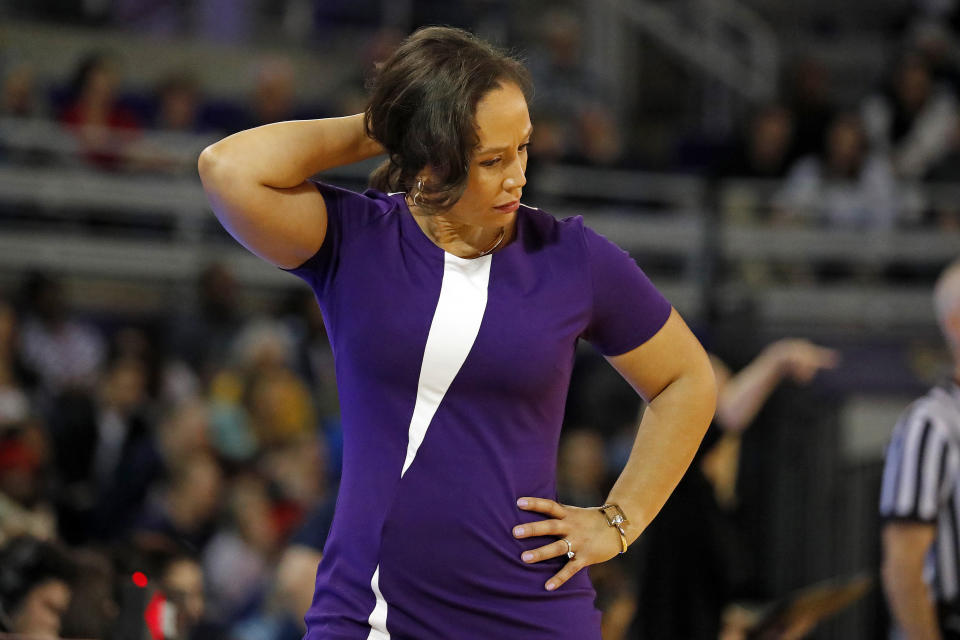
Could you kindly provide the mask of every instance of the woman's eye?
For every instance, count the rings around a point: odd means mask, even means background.
[[[497,157],[492,159],[483,161],[479,164],[486,167],[493,166],[499,162],[501,158]]]
[[[528,142],[523,144],[519,147],[519,151],[524,152],[528,151],[531,143]]]

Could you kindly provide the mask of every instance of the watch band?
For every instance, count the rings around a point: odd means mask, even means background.
[[[615,528],[619,534],[621,543],[621,549],[620,554],[625,553],[628,548],[628,544],[626,535],[623,526],[629,522],[621,508],[616,503],[606,503],[599,508],[601,512],[607,520],[608,525]]]

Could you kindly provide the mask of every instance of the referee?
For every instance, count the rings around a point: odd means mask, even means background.
[[[937,319],[950,350],[953,364],[952,377],[910,405],[896,426],[887,453],[880,500],[880,511],[884,522],[882,532],[884,589],[895,621],[903,637],[912,640],[960,639],[960,260],[956,260],[942,273],[935,286],[934,301]]]

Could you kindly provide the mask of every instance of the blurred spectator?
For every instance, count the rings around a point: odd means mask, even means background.
[[[930,171],[927,175],[927,179],[932,183],[940,184],[960,182],[960,120],[959,118],[949,135],[947,150],[944,156]],[[960,203],[957,203],[953,197],[935,199],[932,209],[929,213],[932,225],[945,232],[955,232],[960,231]]]
[[[71,128],[81,145],[83,154],[88,161],[102,169],[117,169],[122,167],[128,147],[136,139],[140,125],[134,113],[119,104],[117,94],[120,81],[117,59],[109,54],[100,52],[87,55],[76,68],[70,87],[70,101],[60,115],[61,122]]]
[[[265,452],[259,466],[260,473],[269,481],[272,495],[274,501],[272,514],[278,533],[285,538],[301,523],[306,513],[319,501],[330,496],[329,492],[326,455],[322,441],[312,438],[304,437],[281,446],[276,446]]]
[[[374,73],[376,65],[386,60],[401,43],[407,34],[395,28],[386,26],[380,28],[362,43],[356,65],[351,65],[351,72],[341,86],[334,92],[332,108],[334,113],[340,114],[347,113],[358,113],[364,111],[368,100],[367,83]],[[309,117],[322,117],[319,113]]]
[[[625,140],[624,130],[620,129],[613,114],[604,106],[595,103],[583,107],[575,117],[576,146],[565,159],[569,163],[608,168],[629,168],[634,162],[624,146]]]
[[[290,367],[293,361],[293,344],[289,333],[284,325],[276,321],[260,319],[249,323],[238,336],[234,348],[237,371],[244,381],[245,389],[244,403],[251,421],[251,425],[259,443],[266,447],[299,439],[303,436],[312,436],[317,426],[316,414],[309,389]]]
[[[31,411],[30,401],[28,397],[26,382],[30,378],[20,357],[18,320],[15,308],[0,298],[0,429],[7,425],[15,424],[27,418]]]
[[[204,269],[197,282],[197,298],[194,308],[175,317],[168,332],[168,347],[173,360],[185,363],[194,372],[199,375],[202,384],[209,382],[215,372],[227,364],[231,346],[244,322],[238,304],[238,292],[235,278],[227,266],[215,262]]]
[[[914,22],[908,35],[908,48],[913,49],[923,57],[930,70],[935,83],[948,88],[956,95],[960,85],[960,61],[958,57],[957,42],[946,24],[937,20],[926,20],[922,19]]]
[[[234,629],[238,640],[298,640],[306,632],[304,616],[313,598],[318,565],[322,558],[322,550],[333,519],[335,499],[327,497],[315,505],[285,548],[277,564],[271,592],[257,613],[241,623]]]
[[[889,229],[895,226],[901,213],[898,190],[892,167],[884,155],[868,152],[860,119],[850,114],[840,114],[832,122],[827,133],[826,148],[823,156],[809,156],[800,160],[790,171],[782,190],[773,198],[781,220],[796,220],[850,229]]]
[[[166,76],[159,84],[156,91],[156,113],[152,123],[153,128],[164,131],[194,133],[198,131],[199,125],[200,88],[197,77],[188,72],[175,72]]]
[[[0,546],[9,539],[21,535],[28,535],[38,539],[53,540],[57,532],[57,522],[50,494],[50,482],[49,445],[46,434],[39,424],[26,420],[19,424],[0,425]]]
[[[293,343],[292,350],[294,360],[293,369],[307,383],[315,403],[318,415],[323,419],[336,416],[340,413],[335,376],[335,365],[322,314],[312,291],[305,288],[298,288],[286,302],[283,320]]]
[[[829,81],[828,71],[824,64],[813,58],[805,58],[795,62],[790,70],[786,90],[786,106],[791,113],[794,125],[791,153],[791,159],[796,159],[812,154],[821,154],[824,150],[824,143],[828,128],[835,117],[836,107],[833,102]]]
[[[218,620],[227,621],[243,618],[255,608],[266,594],[279,551],[279,536],[272,517],[270,499],[265,482],[253,474],[245,474],[233,480],[230,487],[227,507],[229,526],[220,530],[206,548],[203,561],[213,613]]]
[[[207,604],[207,588],[201,565],[196,555],[177,545],[172,545],[153,556],[153,569],[150,573],[158,577],[157,584],[159,591],[174,608],[174,637],[178,640],[225,640],[227,637],[224,626],[210,619]]]
[[[577,506],[586,507],[602,504],[606,495],[610,488],[606,474],[605,444],[601,435],[597,431],[586,429],[575,429],[564,434],[560,447],[558,465],[558,492],[561,502]]]
[[[538,42],[531,48],[527,65],[531,73],[536,91],[533,109],[548,108],[572,126],[580,112],[590,104],[604,97],[596,79],[586,72],[582,59],[582,23],[575,11],[562,7],[549,9],[539,22],[541,30],[538,34]]]
[[[59,516],[62,536],[70,543],[84,542],[90,538],[103,539],[121,535],[128,529],[151,485],[161,473],[161,460],[155,445],[147,408],[146,369],[142,360],[127,357],[115,360],[108,366],[94,393],[70,392],[59,395],[53,407],[50,423],[60,490]]]
[[[201,553],[214,533],[224,484],[223,472],[215,459],[207,452],[197,451],[172,461],[167,478],[157,493],[149,498],[134,527],[134,540],[144,549],[168,549],[171,543],[182,546],[196,553]]]
[[[209,435],[211,429],[209,406],[200,398],[190,398],[170,407],[159,420],[156,438],[165,469],[170,470],[181,460],[194,453],[211,453],[211,447]]]
[[[59,638],[62,618],[68,608],[71,596],[71,585],[75,575],[75,570],[66,553],[52,543],[21,536],[10,541],[0,550],[0,631],[40,640]]]
[[[102,553],[87,549],[76,549],[69,553],[77,569],[69,605],[62,621],[62,636],[66,638],[86,638],[104,640],[112,639],[116,620],[120,611],[114,593],[116,577],[110,558]]]
[[[251,99],[250,127],[292,119],[296,119],[296,74],[292,61],[284,57],[271,57],[259,61],[254,74],[254,89]]]
[[[42,395],[48,398],[66,389],[90,389],[94,384],[105,355],[104,341],[97,330],[72,319],[68,315],[61,282],[52,277],[38,272],[27,277],[22,290],[22,323],[19,335],[20,341],[19,345],[24,364],[31,373],[36,376]]]
[[[146,118],[157,132],[139,139],[128,147],[125,154],[126,169],[159,173],[193,175],[196,170],[196,159],[203,147],[212,142],[197,134],[203,127],[200,110],[200,89],[196,79],[188,73],[175,73],[165,78],[157,88],[152,104],[144,109],[150,115]]]
[[[779,179],[785,176],[790,165],[794,128],[793,114],[782,105],[774,104],[762,108],[750,120],[745,136],[736,145],[733,151],[716,173],[723,177],[766,179]]]
[[[43,109],[37,97],[37,91],[35,85],[35,76],[33,66],[26,64],[21,64],[12,68],[5,74],[0,92],[0,117],[8,117],[25,118],[38,117],[43,114]]]
[[[724,607],[748,589],[752,575],[749,549],[745,548],[731,511],[736,505],[736,481],[739,462],[739,434],[748,428],[774,389],[785,379],[807,385],[819,370],[836,366],[838,359],[837,353],[798,339],[785,339],[772,344],[740,372],[734,374],[716,357],[712,357],[718,388],[717,416],[688,471],[663,508],[641,537],[637,546],[639,585],[637,616],[632,637],[653,639],[716,640],[720,631]]]
[[[201,626],[206,614],[206,591],[203,573],[200,564],[195,557],[184,552],[170,555],[159,569],[159,587],[171,603],[176,607],[177,629],[179,637],[186,639],[198,637],[195,632]]]
[[[561,503],[587,507],[596,506],[602,504],[612,485],[607,475],[605,444],[599,432],[588,429],[575,429],[564,433],[560,446],[558,465],[558,495]],[[635,590],[630,582],[625,564],[619,558],[591,567],[590,577],[597,594],[597,606],[603,615],[603,640],[620,640],[624,638],[636,610]]]
[[[870,143],[877,151],[889,153],[897,174],[906,178],[922,178],[946,152],[952,129],[956,126],[958,104],[949,87],[936,84],[930,68],[922,57],[916,54],[908,54],[899,61],[894,71],[890,86],[887,90],[866,100],[863,107],[864,126]]]

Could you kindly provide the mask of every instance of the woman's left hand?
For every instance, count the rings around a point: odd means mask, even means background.
[[[517,504],[521,509],[548,515],[550,519],[521,524],[513,528],[513,536],[519,539],[541,536],[554,536],[558,538],[555,542],[524,552],[520,558],[528,564],[567,555],[569,542],[574,555],[563,568],[546,582],[545,587],[550,592],[562,585],[580,570],[590,565],[607,561],[617,555],[621,549],[619,534],[615,528],[610,526],[598,508],[583,508],[564,505],[549,499],[530,497],[519,498]]]

